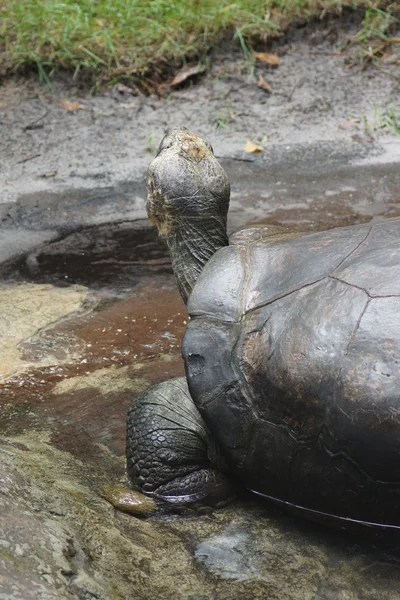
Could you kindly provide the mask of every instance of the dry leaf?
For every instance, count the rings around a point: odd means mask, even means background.
[[[248,140],[243,149],[245,151],[243,152],[252,153],[256,153],[261,152],[263,151],[263,147],[257,144],[256,144],[250,140]]]
[[[133,108],[137,106],[137,102],[134,101],[129,103],[124,103],[120,104],[118,108],[121,109],[128,109]]]
[[[170,85],[173,86],[177,86],[181,84],[187,80],[196,76],[202,74],[206,71],[206,66],[202,65],[190,63],[188,64],[177,72],[173,80]]]
[[[76,102],[65,99],[59,101],[58,105],[68,111],[82,110],[86,108],[83,105]]]
[[[258,52],[253,52],[254,56],[260,61],[268,66],[272,67],[276,67],[280,64],[280,60],[278,55],[274,54]]]
[[[52,171],[54,172],[45,173],[41,175],[39,176],[43,178],[48,178],[55,177],[57,175],[57,171]]]
[[[359,134],[355,134],[351,136],[352,140],[363,144],[368,143],[372,143],[374,140],[374,138],[370,136],[366,135],[364,136]]]
[[[359,119],[352,119],[350,120],[344,121],[339,124],[339,128],[344,130],[353,129],[357,129],[358,127]]]
[[[260,74],[258,81],[257,86],[269,93],[273,93],[271,92],[273,91],[271,86]]]

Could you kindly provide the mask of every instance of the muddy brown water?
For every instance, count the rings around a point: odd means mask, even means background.
[[[52,454],[48,460],[74,460],[81,470],[68,494],[74,495],[82,485],[100,504],[104,484],[124,482],[124,453],[126,413],[131,401],[150,384],[184,374],[180,346],[187,319],[186,310],[177,292],[166,248],[146,220],[134,219],[112,221],[94,225],[82,223],[56,229],[51,240],[6,261],[0,268],[1,281],[0,292],[11,292],[9,310],[0,316],[16,334],[15,358],[1,383],[0,422],[0,443],[5,453],[21,456],[21,474],[28,455],[46,457],[47,447]],[[131,541],[136,539],[144,558],[132,567],[141,575],[131,579],[117,569],[129,551],[117,556],[114,586],[119,594],[113,596],[102,579],[110,577],[93,548],[90,526],[83,541],[71,522],[79,512],[69,514],[64,505],[65,484],[58,479],[56,461],[53,473],[41,481],[37,470],[30,485],[43,491],[54,486],[58,491],[51,501],[53,509],[41,499],[37,509],[61,518],[85,557],[93,554],[91,572],[97,574],[100,588],[89,597],[126,598],[129,590],[142,590],[137,597],[194,598],[257,598],[400,599],[400,554],[396,548],[397,541],[357,538],[299,520],[274,507],[266,506],[246,496],[214,516],[154,516],[139,526],[135,518],[112,513],[113,525]],[[358,168],[336,167],[327,159],[319,168],[283,171],[277,168],[267,171],[262,162],[224,161],[224,166],[234,181],[230,222],[231,231],[250,222],[278,224],[301,230],[316,230],[400,216],[400,174],[398,165],[362,165]],[[86,597],[90,585],[78,578],[89,570],[83,558],[65,585],[74,598]],[[40,293],[40,301],[32,314],[26,315],[23,309],[12,316],[18,293],[31,298]],[[67,295],[76,294],[76,303],[52,316],[51,303],[67,301]],[[35,214],[31,229],[40,230],[40,215]],[[50,314],[43,323],[38,319],[46,304]],[[20,220],[28,231],[29,219],[20,214]],[[39,448],[35,434],[48,445]],[[19,336],[19,317],[25,324]],[[175,553],[170,565],[165,558]]]

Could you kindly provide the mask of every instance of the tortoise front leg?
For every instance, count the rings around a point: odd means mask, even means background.
[[[128,475],[135,487],[147,494],[170,503],[180,504],[195,503],[217,506],[225,502],[234,495],[234,485],[224,472],[226,468],[216,443],[193,402],[189,392],[185,378],[176,378],[152,387],[138,398],[133,404],[128,414],[126,455]]]

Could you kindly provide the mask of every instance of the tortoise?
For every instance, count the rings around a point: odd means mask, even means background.
[[[153,386],[133,403],[128,415],[126,456],[128,474],[135,488],[166,502],[198,501],[222,503],[233,493],[235,482],[265,498],[296,509],[306,516],[318,515],[327,521],[365,523],[383,527],[400,527],[400,218],[318,232],[286,232],[282,228],[250,226],[228,240],[226,227],[230,190],[228,179],[209,144],[182,126],[168,131],[148,171],[147,213],[168,245],[176,281],[190,316],[182,347],[186,376]]]

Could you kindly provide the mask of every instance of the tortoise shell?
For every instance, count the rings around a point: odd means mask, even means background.
[[[220,250],[207,262],[187,303],[191,319],[182,345],[190,393],[206,422],[224,450],[232,470],[250,490],[285,503],[343,518],[388,524],[400,524],[400,218],[380,223],[340,228],[318,233],[264,236],[250,231],[236,237],[235,243]]]

